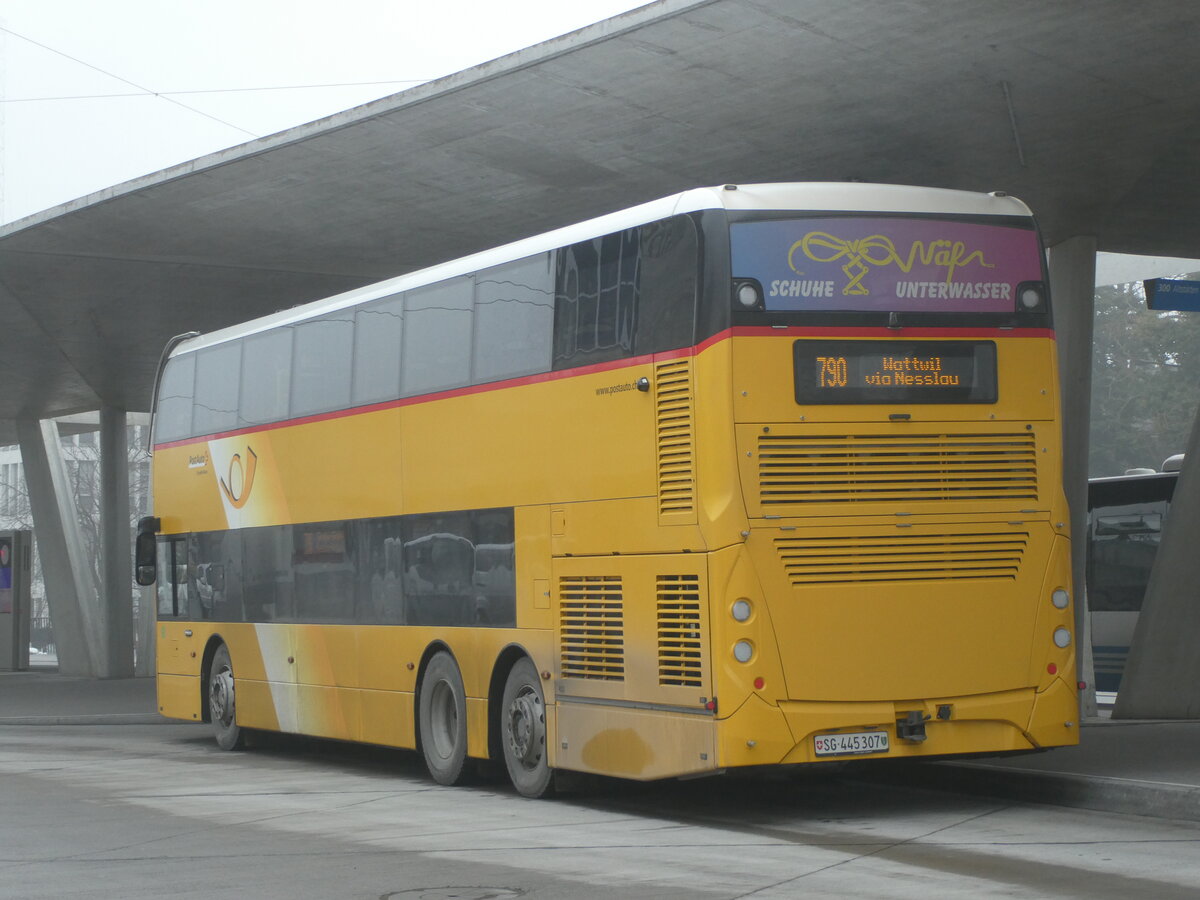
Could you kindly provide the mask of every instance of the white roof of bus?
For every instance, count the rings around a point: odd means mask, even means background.
[[[827,211],[969,215],[1031,216],[1030,209],[1020,200],[1000,193],[990,194],[909,186],[835,182],[732,185],[697,188],[535,236],[299,306],[181,342],[172,352],[172,357],[281,326],[285,326],[359,304],[592,238],[673,216],[706,209]]]

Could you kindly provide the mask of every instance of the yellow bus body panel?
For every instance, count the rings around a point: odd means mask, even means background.
[[[701,773],[732,766],[814,761],[813,735],[838,730],[888,729],[892,756],[1027,749],[1076,741],[1073,649],[1053,646],[1054,628],[1073,628],[1070,612],[1053,609],[1048,593],[1069,583],[1069,535],[1062,493],[1053,342],[1046,338],[996,336],[1000,399],[994,404],[797,407],[793,394],[793,334],[721,337],[699,348],[567,376],[549,373],[500,390],[478,388],[160,448],[154,458],[156,502],[166,534],[502,507],[515,508],[517,628],[163,621],[158,629],[159,705],[165,716],[204,719],[202,675],[214,641],[228,644],[236,677],[238,722],[244,726],[414,748],[415,703],[423,662],[440,646],[452,653],[464,675],[470,755],[488,757],[498,661],[513,647],[527,653],[545,677],[549,757],[554,766],[639,779]],[[839,497],[809,500],[789,481],[773,496],[760,467],[764,448],[816,438],[840,441],[855,454],[873,442],[912,438],[954,444],[1000,434],[1037,472],[1029,498],[985,497],[949,502],[918,490],[900,512],[841,478],[814,482]],[[913,536],[954,562],[960,542],[986,546],[970,565],[986,567],[1007,553],[1013,571],[974,580],[928,575],[922,551],[907,554],[908,575],[891,579],[872,555],[895,534]],[[924,743],[897,738],[895,720],[915,710],[930,716]],[[620,616],[619,660],[602,640],[604,608]],[[739,598],[751,602],[751,617],[738,623],[730,611]],[[748,663],[733,658],[740,640],[754,648]],[[808,565],[823,554],[836,565]]]

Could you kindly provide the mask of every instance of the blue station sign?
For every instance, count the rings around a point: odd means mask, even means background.
[[[1144,281],[1144,285],[1148,308],[1157,311],[1200,311],[1200,281],[1161,278]]]

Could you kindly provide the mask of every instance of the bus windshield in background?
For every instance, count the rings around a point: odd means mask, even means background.
[[[760,284],[766,311],[1014,313],[1022,283],[1042,281],[1041,257],[1036,233],[1033,229],[932,218],[825,216],[735,223],[731,225],[732,272],[735,279],[753,279]]]

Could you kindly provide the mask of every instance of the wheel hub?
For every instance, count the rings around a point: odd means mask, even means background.
[[[458,712],[453,692],[449,684],[443,681],[435,685],[432,695],[431,708],[431,723],[432,737],[438,753],[442,758],[449,758],[454,752],[457,739]]]
[[[544,719],[542,713],[542,705],[536,693],[529,691],[524,691],[514,698],[509,709],[508,737],[513,756],[528,768],[536,765],[540,758],[541,750],[544,745]]]
[[[210,708],[214,719],[224,726],[230,725],[234,718],[235,705],[233,676],[229,670],[222,670],[213,674],[210,683]]]

